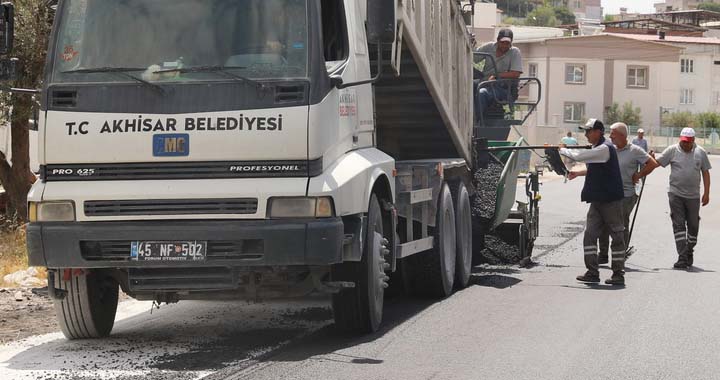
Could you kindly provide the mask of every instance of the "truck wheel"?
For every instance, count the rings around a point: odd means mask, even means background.
[[[485,239],[485,234],[475,231],[474,230],[472,238],[473,243],[472,244],[473,251],[472,258],[472,265],[474,266],[482,264],[484,262],[484,258],[482,254],[483,250],[486,248]]]
[[[55,279],[55,288],[67,291],[65,297],[61,300],[54,300],[54,306],[58,322],[65,337],[69,339],[82,339],[107,337],[113,328],[118,301],[118,283],[111,277],[103,275],[101,271],[64,269],[59,271]]]
[[[456,244],[455,215],[450,188],[444,183],[439,196],[436,218],[436,226],[433,232],[434,246],[432,250],[416,254],[408,258],[411,272],[414,293],[421,295],[442,298],[449,296],[452,292],[455,278],[456,256]]]
[[[468,191],[464,184],[461,182],[453,187],[453,194],[455,202],[456,253],[455,286],[459,289],[467,287],[471,276],[473,255],[472,248],[472,223],[471,208]]]
[[[385,261],[388,251],[386,247],[387,243],[383,237],[383,222],[380,206],[375,194],[373,194],[370,201],[367,220],[367,226],[361,263],[350,262],[337,265],[333,267],[331,275],[333,281],[350,281],[355,283],[355,287],[343,290],[332,296],[332,304],[335,323],[339,329],[350,332],[369,333],[377,331],[382,320],[384,293],[387,287],[389,278],[385,272],[388,266]]]

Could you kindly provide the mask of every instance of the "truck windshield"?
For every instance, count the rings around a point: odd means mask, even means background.
[[[229,77],[259,80],[281,78],[306,78],[308,65],[307,42],[308,30],[306,0],[66,0],[63,5],[57,37],[52,79],[53,83],[128,82],[136,78],[148,82],[227,81]]]

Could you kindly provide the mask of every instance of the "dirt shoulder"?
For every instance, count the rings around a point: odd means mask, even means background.
[[[30,288],[0,288],[0,345],[13,341],[36,335],[59,331],[59,327],[56,321],[52,300],[47,296],[46,289]]]

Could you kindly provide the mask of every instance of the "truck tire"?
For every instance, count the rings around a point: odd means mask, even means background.
[[[455,206],[456,252],[455,287],[461,289],[467,287],[471,276],[473,255],[472,248],[472,223],[471,206],[468,192],[466,187],[461,181],[452,187]]]
[[[410,277],[408,281],[412,284],[412,292],[418,295],[439,298],[444,298],[452,294],[455,276],[456,260],[456,244],[455,215],[451,193],[447,184],[443,184],[439,195],[436,219],[436,226],[433,230],[434,249],[416,254],[408,258]]]
[[[357,333],[371,333],[377,331],[382,321],[384,294],[389,278],[385,272],[388,266],[385,261],[387,252],[383,236],[383,222],[380,206],[375,194],[372,194],[370,201],[364,239],[362,258],[361,262],[357,263],[350,262],[336,265],[332,268],[331,277],[333,281],[349,281],[355,283],[355,287],[343,290],[332,296],[332,307],[336,327],[343,331]]]
[[[82,339],[107,337],[113,328],[118,301],[118,282],[110,276],[105,276],[99,271],[71,269],[59,270],[55,280],[55,287],[65,291],[65,297],[61,300],[54,300],[54,305],[56,316],[62,331],[67,339]]]

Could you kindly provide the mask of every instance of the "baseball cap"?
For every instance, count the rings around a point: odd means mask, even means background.
[[[513,34],[512,30],[507,28],[504,28],[499,31],[497,39],[499,41],[503,41],[512,42],[513,40]]]
[[[643,133],[645,132],[644,129],[640,128],[637,130],[637,133]]]
[[[604,125],[601,121],[593,118],[590,118],[584,126],[582,124],[579,128],[579,129],[584,131],[597,129],[598,130],[604,131],[605,130]]]
[[[693,142],[696,134],[693,128],[683,128],[680,135],[680,140],[682,141]]]

